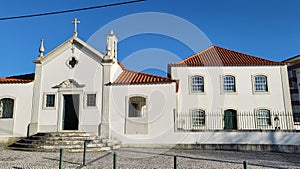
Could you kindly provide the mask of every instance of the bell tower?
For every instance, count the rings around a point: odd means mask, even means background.
[[[103,69],[103,93],[102,98],[103,96],[102,102],[103,100],[102,107],[102,112],[100,128],[100,133],[101,135],[107,137],[105,138],[110,138],[111,136],[110,115],[110,108],[111,96],[110,98],[111,92],[111,86],[107,85],[113,82],[113,78],[116,71],[116,68],[118,68],[117,55],[117,44],[118,40],[116,36],[114,34],[112,30],[110,34],[106,35],[107,41],[106,50],[107,52],[102,61]]]
[[[112,29],[111,32],[111,33],[107,35],[106,34],[107,40],[107,44],[106,49],[107,53],[105,57],[104,58],[105,62],[116,62],[117,60],[117,46],[118,40],[113,31]]]

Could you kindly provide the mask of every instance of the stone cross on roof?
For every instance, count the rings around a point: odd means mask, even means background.
[[[76,17],[73,22],[72,20],[72,22],[74,25],[74,30],[73,35],[76,36],[77,36],[78,32],[77,34],[77,24],[81,23],[80,22]]]

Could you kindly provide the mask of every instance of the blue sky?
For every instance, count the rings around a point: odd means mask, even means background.
[[[208,1],[196,0],[147,0],[149,1],[139,3],[78,12],[54,15],[30,18],[0,21],[0,40],[1,48],[0,77],[34,72],[34,64],[31,62],[39,55],[38,50],[41,37],[45,39],[46,54],[47,53],[72,36],[73,28],[71,22],[74,18],[78,18],[81,22],[78,27],[79,37],[85,41],[89,41],[92,35],[105,25],[119,18],[138,13],[153,12],[168,14],[178,17],[194,25],[198,29],[202,31],[212,44],[226,48],[276,61],[281,61],[290,57],[300,54],[300,45],[299,41],[300,37],[300,1],[296,0],[226,0],[212,0]],[[119,44],[119,60],[125,62],[125,66],[134,69],[147,72],[148,67],[140,67],[146,63],[132,62],[128,65],[130,60],[128,56],[138,57],[140,55],[146,55],[144,62],[151,62],[151,64],[160,63],[164,56],[170,56],[183,59],[195,53],[190,46],[175,38],[170,37],[163,34],[152,34],[147,33],[140,34],[121,40]],[[48,12],[87,7],[118,2],[123,2],[120,0],[78,0],[74,1],[68,0],[61,0],[57,1],[49,0],[10,0],[1,4],[0,9],[0,17],[5,17]],[[136,27],[139,23],[133,23],[131,27],[113,27],[115,34],[121,33],[123,29],[131,29]],[[164,27],[171,31],[183,26],[174,19],[175,25]],[[193,32],[186,28],[186,32],[180,32],[180,34],[190,36]],[[105,37],[103,33],[103,37],[99,36],[99,44],[105,43]],[[152,25],[158,27],[162,23],[150,21]],[[203,44],[198,45],[204,48],[209,43]],[[160,70],[156,73],[161,74],[165,70]],[[150,53],[156,56],[149,56]],[[154,49],[151,53],[150,49]]]

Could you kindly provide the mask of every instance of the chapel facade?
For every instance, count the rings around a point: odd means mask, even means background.
[[[217,134],[226,134],[232,131],[256,131],[295,130],[294,126],[286,64],[282,62],[276,62],[230,50],[217,46],[212,46],[179,62],[168,64],[168,78],[129,70],[118,61],[118,40],[116,35],[112,32],[106,36],[107,44],[105,53],[98,51],[79,38],[75,30],[74,35],[49,53],[44,54],[43,40],[41,41],[40,54],[34,62],[35,66],[35,72],[31,74],[0,78],[0,136],[15,137],[23,137],[41,132],[57,132],[74,131],[91,132],[110,138],[116,138],[127,144],[151,144],[157,142],[164,144],[174,144],[179,142],[192,143],[206,141],[201,139],[209,137],[216,141],[218,137],[213,131],[223,131]],[[245,137],[238,133],[239,138]],[[237,136],[231,134],[230,138]]]

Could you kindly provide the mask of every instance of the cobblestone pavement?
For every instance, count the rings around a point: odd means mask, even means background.
[[[116,151],[117,157],[118,168],[173,168],[174,160],[174,155],[177,155],[179,167],[180,168],[243,168],[243,161],[248,160],[248,169],[269,168],[275,169],[296,168],[300,168],[300,154],[289,154],[265,152],[243,152],[227,151],[205,150],[183,150],[153,149],[131,148],[123,148]],[[59,153],[31,152],[8,150],[0,147],[0,168],[7,169],[25,169],[32,168],[39,169],[58,168],[59,164]],[[87,166],[81,166],[83,153],[64,153],[64,159],[63,168],[112,168],[113,162],[113,156],[112,152],[87,152]]]

